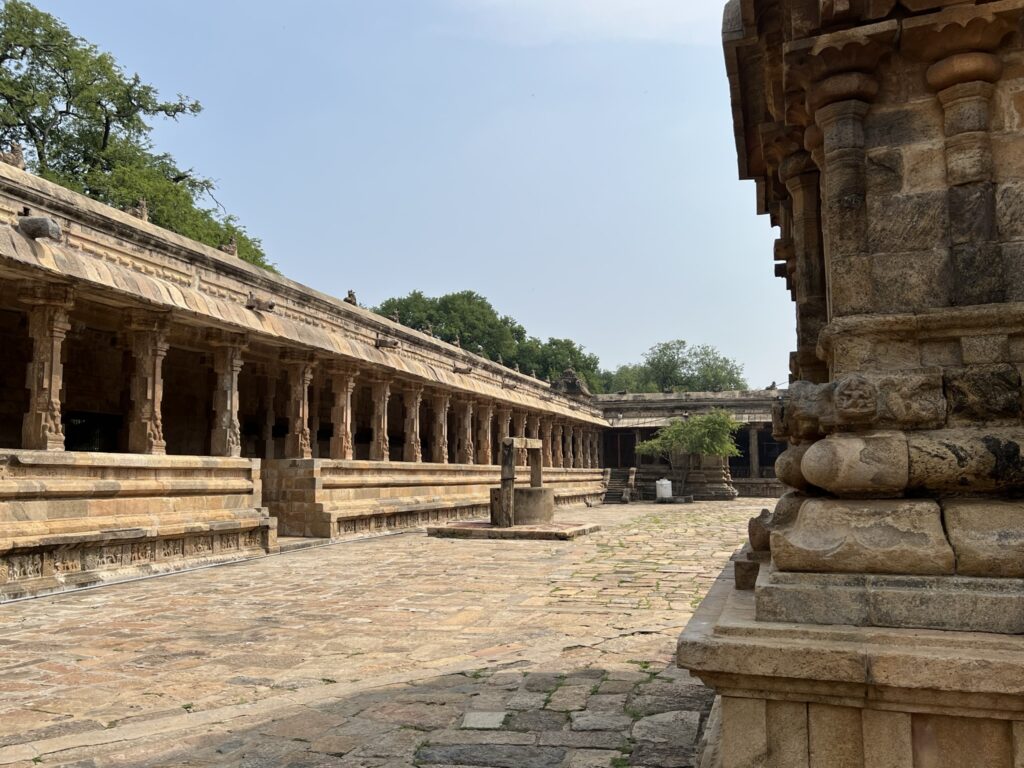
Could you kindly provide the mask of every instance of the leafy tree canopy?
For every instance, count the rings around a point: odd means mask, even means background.
[[[486,298],[472,291],[452,293],[439,297],[429,297],[417,290],[407,296],[388,299],[375,308],[376,312],[417,330],[430,332],[449,343],[457,341],[467,350],[512,367],[518,366],[522,372],[551,380],[570,368],[574,369],[595,392],[599,382],[599,361],[596,355],[586,353],[583,347],[568,339],[551,338],[546,341],[528,335],[524,327],[511,317],[500,315]]]
[[[223,213],[213,196],[214,182],[178,165],[170,155],[157,153],[150,140],[151,118],[196,115],[202,110],[198,102],[180,94],[173,100],[162,100],[154,87],[143,82],[137,74],[127,75],[112,56],[71,32],[61,21],[22,0],[6,0],[0,10],[0,142],[9,147],[13,142],[24,147],[26,166],[38,175],[107,204],[124,209],[146,201],[150,222],[215,247],[235,242],[239,258],[271,269],[259,240],[247,234],[234,217]]]
[[[661,429],[652,439],[640,443],[635,447],[638,454],[646,456],[660,457],[670,462],[683,454],[694,454],[729,457],[741,455],[732,436],[742,425],[724,410],[715,410],[708,413],[692,416],[686,419],[677,419]]]
[[[655,345],[644,356],[643,363],[621,366],[614,371],[603,371],[601,375],[603,390],[610,392],[716,392],[747,389],[748,385],[743,376],[742,365],[720,353],[716,348],[708,345],[689,346],[684,340],[674,340]]]

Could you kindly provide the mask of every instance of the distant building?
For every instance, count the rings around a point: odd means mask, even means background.
[[[782,486],[775,478],[774,461],[786,446],[772,437],[772,405],[782,394],[777,390],[655,394],[615,394],[594,396],[594,401],[611,427],[603,433],[603,466],[613,469],[637,468],[642,494],[653,497],[653,484],[665,462],[658,459],[636,456],[636,443],[652,438],[659,429],[674,420],[718,409],[725,410],[744,425],[735,436],[741,455],[730,459],[730,470],[734,484],[742,496],[781,496]]]

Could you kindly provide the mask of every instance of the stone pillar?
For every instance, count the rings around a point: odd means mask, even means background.
[[[264,447],[264,459],[269,460],[276,458],[276,452],[273,431],[276,421],[275,403],[279,373],[276,363],[269,363],[265,365],[261,381],[261,392],[264,408],[264,421],[261,431],[261,437]]]
[[[352,397],[356,386],[356,371],[338,365],[329,371],[331,394],[331,418],[333,429],[329,450],[330,459],[348,461],[353,459]]]
[[[321,425],[320,413],[323,382],[314,366],[310,387],[309,404],[309,425],[311,452],[313,458],[320,458],[318,436]]]
[[[418,463],[422,462],[422,453],[420,423],[420,409],[423,393],[423,385],[410,385],[405,389],[403,398],[405,410],[405,419],[404,423],[405,441],[403,456],[403,461]]]
[[[535,439],[540,439],[540,416],[535,414],[529,414],[527,417],[526,434],[528,438]],[[529,458],[527,455],[527,461]]]
[[[573,467],[579,469],[584,468],[584,455],[583,432],[582,427],[577,425],[573,427],[574,461],[573,462]]]
[[[457,464],[474,465],[474,454],[473,421],[474,403],[468,399],[458,403],[458,431],[456,448],[457,452]]]
[[[166,315],[129,311],[127,318],[127,326],[134,365],[130,386],[131,404],[129,415],[129,431],[128,446],[131,453],[164,455],[166,449],[162,428],[163,364],[169,348],[168,337],[169,322]]]
[[[564,426],[563,431],[565,440],[563,464],[564,468],[570,469],[575,467],[575,426],[569,423]]]
[[[287,353],[281,357],[287,375],[289,396],[288,407],[289,430],[285,444],[285,459],[312,459],[311,438],[309,424],[309,389],[314,373],[314,364],[312,356],[304,353]]]
[[[760,454],[760,441],[759,437],[761,430],[760,425],[754,424],[750,424],[748,433],[749,445],[750,467],[751,478],[757,479],[761,477]]]
[[[497,419],[496,424],[498,445],[501,446],[504,439],[511,436],[511,427],[512,411],[509,407],[499,406],[496,410]],[[494,457],[495,461],[500,463],[501,457],[499,449],[499,455]]]
[[[378,378],[372,380],[371,389],[373,409],[372,430],[373,431],[370,449],[370,461],[386,462],[390,460],[390,445],[388,433],[388,409],[390,397],[390,383],[386,379]]]
[[[477,435],[477,463],[481,465],[489,465],[493,463],[492,448],[492,423],[495,407],[489,403],[484,403],[478,406],[477,413],[478,426]]]
[[[513,417],[513,437],[526,437],[526,431],[527,415],[522,412],[514,412]],[[526,466],[527,462],[527,452],[524,448],[517,450],[517,466]]]
[[[433,410],[434,420],[433,431],[432,462],[442,464],[448,464],[449,458],[448,445],[449,441],[448,430],[448,416],[450,405],[450,395],[444,392],[440,392],[433,397]]]
[[[22,432],[22,444],[25,449],[36,450],[63,451],[65,446],[61,410],[63,379],[62,345],[70,328],[69,312],[73,304],[73,294],[71,288],[61,285],[36,283],[24,287],[20,301],[28,307],[28,328],[32,346],[32,356],[27,369],[26,384],[29,394],[29,408],[23,419]]]
[[[549,468],[553,466],[553,447],[552,443],[553,435],[553,423],[551,417],[546,417],[541,420],[540,437],[543,443],[542,456],[542,467]]]
[[[563,468],[564,464],[564,450],[563,425],[560,421],[552,423],[551,458],[551,465],[555,468]]]
[[[211,452],[212,456],[237,457],[241,455],[241,431],[239,419],[239,394],[238,387],[239,375],[243,366],[243,352],[246,346],[246,340],[243,335],[220,333],[209,333],[208,340],[213,347],[213,367],[216,379],[214,397],[214,422],[211,435]]]

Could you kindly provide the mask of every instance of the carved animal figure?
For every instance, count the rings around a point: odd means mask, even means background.
[[[13,166],[21,170],[27,169],[22,146],[17,141],[12,141],[10,145],[10,152],[0,152],[0,161]]]
[[[348,290],[347,295],[343,301],[351,305],[355,306],[359,306],[358,303],[355,292],[352,290]]]
[[[128,209],[125,211],[134,217],[146,222],[150,221],[149,220],[148,203],[144,198],[140,198],[137,205]]]
[[[237,238],[233,234],[227,243],[219,247],[219,250],[229,255],[236,256],[238,251]]]

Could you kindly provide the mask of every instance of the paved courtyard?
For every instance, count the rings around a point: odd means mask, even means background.
[[[734,503],[612,506],[564,511],[558,519],[598,522],[603,531],[569,543],[431,539],[417,533],[308,549],[245,563],[0,606],[0,765],[104,766],[477,766],[502,768],[691,765],[694,738],[711,702],[707,690],[670,664],[677,636],[718,573],[746,536],[746,520],[773,502],[745,498]]]

